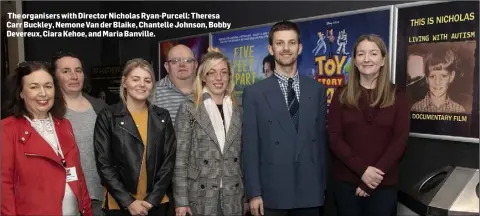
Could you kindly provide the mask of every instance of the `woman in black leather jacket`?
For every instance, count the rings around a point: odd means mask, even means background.
[[[168,111],[152,104],[147,100],[151,98],[154,85],[154,76],[152,67],[148,62],[142,59],[135,59],[128,61],[123,71],[120,89],[121,102],[107,107],[100,112],[96,121],[94,136],[95,155],[97,167],[103,185],[106,189],[104,208],[107,215],[166,215],[167,203],[171,197],[171,187],[176,151],[175,135],[173,125]]]

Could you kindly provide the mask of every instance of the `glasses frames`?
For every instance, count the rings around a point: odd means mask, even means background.
[[[171,59],[166,62],[168,62],[174,65],[176,65],[180,63],[189,64],[191,64],[195,62],[195,60],[191,58],[173,58],[175,59]]]

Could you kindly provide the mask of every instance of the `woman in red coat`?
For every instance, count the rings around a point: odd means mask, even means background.
[[[64,101],[48,65],[42,62],[23,62],[9,77],[7,84],[10,91],[5,109],[11,116],[6,118],[1,121],[2,138],[1,159],[1,215],[78,215],[91,216],[91,205],[79,157],[79,152],[75,141],[70,122],[63,118],[66,109]]]

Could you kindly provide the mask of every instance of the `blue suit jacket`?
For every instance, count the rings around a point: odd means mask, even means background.
[[[324,86],[311,78],[300,76],[300,89],[299,128],[297,133],[276,77],[272,76],[243,89],[243,107],[244,111],[242,133],[242,159],[246,191],[249,199],[258,196],[262,197],[265,208],[282,209],[305,208],[323,206],[326,181],[325,159],[326,131],[326,120],[327,106]]]

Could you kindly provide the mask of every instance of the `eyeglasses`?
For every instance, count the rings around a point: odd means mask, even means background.
[[[207,72],[206,75],[208,78],[212,78],[212,79],[217,77],[220,73],[221,78],[225,78],[229,76],[229,72],[225,71],[223,71],[219,73],[220,72],[216,72],[210,71],[212,72]]]
[[[176,58],[166,61],[168,62],[175,65],[179,63],[180,62],[182,62],[186,64],[193,64],[191,63],[195,62],[195,60],[191,58]]]

